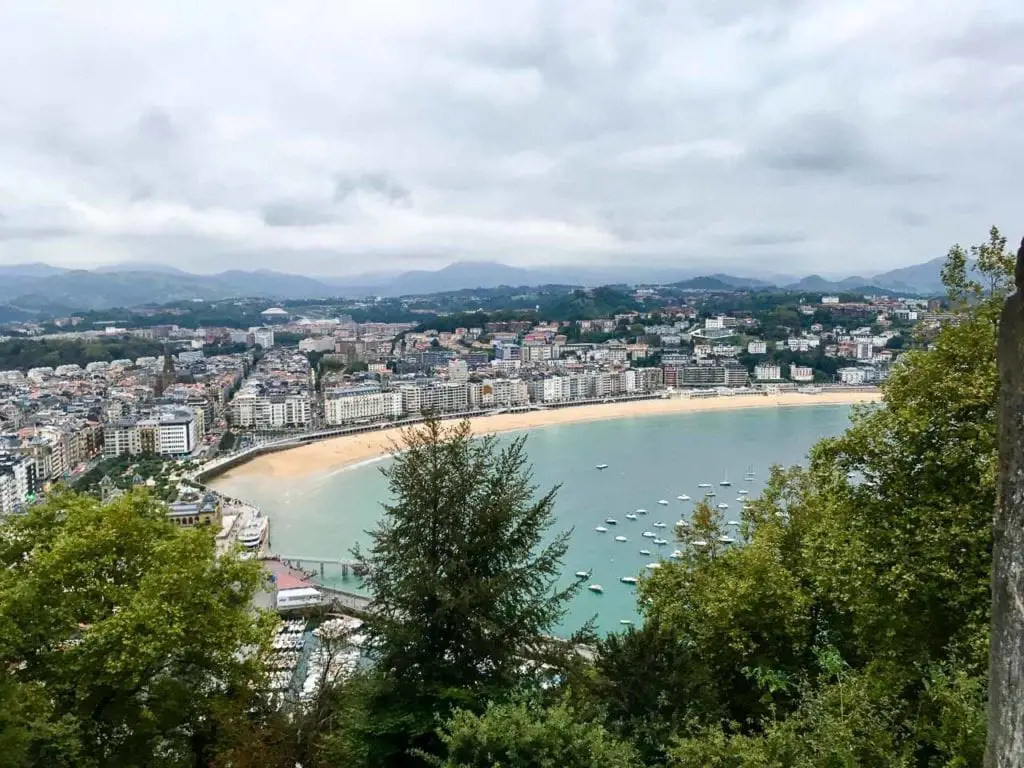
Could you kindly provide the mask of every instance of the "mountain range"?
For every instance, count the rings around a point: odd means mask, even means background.
[[[831,281],[815,274],[801,278],[773,276],[771,280],[723,274],[700,274],[680,269],[554,267],[535,269],[520,268],[494,262],[460,261],[437,270],[416,270],[389,275],[379,273],[346,278],[310,277],[266,270],[231,270],[211,275],[192,274],[170,266],[132,263],[87,270],[69,270],[40,263],[0,266],[0,304],[28,311],[59,308],[70,310],[97,310],[194,299],[211,300],[256,296],[277,299],[378,296],[393,297],[511,286],[628,284],[633,285],[673,284],[685,288],[711,290],[776,288],[811,293],[883,291],[902,294],[933,295],[943,292],[939,275],[943,258],[866,277],[856,276]]]

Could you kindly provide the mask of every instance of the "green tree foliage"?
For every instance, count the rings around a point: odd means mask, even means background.
[[[412,746],[436,751],[436,717],[447,716],[457,707],[481,711],[488,700],[500,700],[513,690],[537,680],[539,663],[560,664],[567,652],[562,644],[543,639],[563,616],[565,604],[578,587],[556,588],[568,534],[549,536],[556,488],[538,497],[528,469],[524,438],[516,438],[500,449],[494,436],[472,440],[468,421],[447,428],[436,420],[405,432],[402,450],[385,470],[394,503],[388,504],[367,552],[358,554],[369,574],[366,583],[374,595],[374,608],[366,626],[380,685],[369,706],[376,731],[373,755],[388,764],[402,764]]]
[[[230,430],[226,430],[220,439],[218,445],[218,450],[228,452],[233,448],[236,441],[236,435]]]
[[[431,761],[441,768],[613,768],[637,768],[641,765],[632,747],[612,737],[601,725],[583,721],[565,704],[545,708],[525,703],[490,705],[482,715],[463,710],[458,711],[440,732],[448,756],[446,760]]]
[[[35,367],[54,367],[67,364],[85,365],[91,362],[108,362],[118,359],[135,359],[141,356],[155,356],[163,353],[163,345],[155,341],[131,338],[77,340],[39,338],[35,339],[16,339],[0,342],[0,370],[25,370]]]
[[[4,701],[0,742],[27,765],[146,766],[206,764],[216,752],[219,731],[233,719],[246,718],[258,705],[262,674],[260,653],[270,628],[253,613],[250,602],[262,579],[260,565],[230,557],[215,558],[212,532],[180,529],[167,522],[164,507],[143,493],[132,493],[106,506],[88,497],[64,493],[30,509],[27,515],[7,518],[0,529],[0,562],[5,570],[0,589],[0,698]]]
[[[1013,261],[995,230],[986,244],[973,249],[973,272],[962,248],[952,248],[944,275],[960,319],[937,334],[931,349],[907,351],[884,386],[884,405],[858,409],[846,434],[817,444],[806,468],[774,469],[766,491],[743,512],[744,545],[716,550],[711,544],[718,528],[710,509],[698,510],[693,528],[680,533],[685,556],[640,583],[645,628],[601,645],[595,689],[621,694],[634,684],[644,693],[627,708],[607,704],[608,724],[618,733],[660,738],[660,744],[641,743],[647,757],[681,766],[804,766],[979,765],[983,748],[991,555],[991,516],[995,500],[997,375],[995,345],[999,307],[1011,285]],[[670,657],[685,670],[659,691],[630,673],[628,661]],[[674,731],[681,740],[673,747],[663,734]]]

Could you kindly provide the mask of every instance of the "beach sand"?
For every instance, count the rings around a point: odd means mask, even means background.
[[[640,400],[471,418],[473,434],[488,434],[600,420],[748,408],[781,407],[875,402],[880,399],[880,393],[872,391],[826,391],[818,394],[786,393],[765,396],[741,395],[700,398],[675,397],[666,399]],[[377,458],[389,453],[394,443],[400,439],[401,429],[389,429],[337,437],[258,457],[229,471],[224,477],[262,476],[289,479],[339,469]]]

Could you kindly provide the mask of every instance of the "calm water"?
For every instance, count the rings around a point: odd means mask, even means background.
[[[702,496],[698,483],[712,483],[716,502],[727,502],[726,519],[739,519],[738,490],[747,489],[752,499],[761,491],[770,465],[802,463],[809,448],[822,437],[840,434],[848,424],[849,406],[825,406],[756,409],[645,417],[543,428],[531,432],[527,445],[537,482],[543,488],[562,482],[556,505],[559,530],[574,528],[565,562],[566,581],[572,581],[576,570],[593,570],[589,582],[603,585],[603,595],[583,590],[570,606],[561,630],[570,631],[596,615],[599,630],[619,630],[621,619],[637,619],[634,587],[620,582],[620,577],[640,575],[646,564],[669,555],[675,547],[671,529],[676,520],[690,515],[694,501],[677,501],[677,495]],[[220,491],[258,504],[271,519],[271,547],[274,552],[294,556],[344,558],[355,543],[368,544],[366,530],[373,527],[389,491],[376,463],[308,478],[288,481],[257,477],[222,478],[213,483]],[[327,571],[327,584],[362,592],[360,580]],[[671,543],[659,547],[640,534],[650,530]],[[649,511],[633,522],[624,516],[642,507]],[[745,482],[744,475],[751,465],[756,473],[755,482]],[[725,477],[732,481],[731,488],[718,485]],[[607,534],[594,531],[599,524],[609,528]],[[667,523],[665,529],[652,526],[655,520]],[[603,462],[610,466],[602,472],[594,468]],[[608,516],[617,519],[616,526],[605,523]],[[614,536],[627,536],[626,543],[616,542]]]

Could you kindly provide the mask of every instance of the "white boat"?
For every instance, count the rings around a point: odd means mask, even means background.
[[[746,503],[747,499],[744,496],[740,496],[735,499],[736,502],[742,503]]]
[[[654,544],[655,544],[660,546],[668,544],[668,541],[664,539],[656,538],[652,540]]]
[[[601,470],[607,469],[609,465],[607,464],[598,464],[597,466],[596,464],[596,469]]]
[[[576,578],[581,579],[585,579],[590,577],[590,571],[577,571],[575,574]]]
[[[728,487],[732,485],[731,481],[728,480],[727,473],[726,475],[722,481],[720,481],[719,485],[723,487]]]
[[[673,559],[681,559],[682,555],[682,551],[678,549],[676,549],[671,553],[670,557]]]
[[[619,578],[622,583],[632,584],[636,584],[639,580],[635,577],[631,576],[626,576]]]
[[[690,495],[682,494],[677,496],[677,499],[681,501],[688,501],[691,499]]]
[[[636,510],[636,513],[641,514],[647,514],[648,512],[646,509],[640,508]]]
[[[625,536],[616,536],[614,540],[618,542],[627,542],[629,539]]]
[[[250,522],[239,532],[237,540],[244,547],[251,550],[260,548],[265,541],[268,529],[268,519],[261,517]]]
[[[602,533],[607,532],[607,528],[603,526],[596,526],[595,531]]]
[[[644,531],[643,533],[642,531],[642,536],[646,538],[655,538],[656,536],[655,532],[649,531]]]
[[[700,483],[699,482],[698,487],[703,489],[706,488],[711,488],[713,484],[707,483]]]
[[[651,562],[653,563],[648,563],[645,567],[650,570],[656,570],[662,567],[662,564],[658,562]]]
[[[722,502],[722,503],[717,504],[717,508],[720,509],[728,509],[729,505],[726,503]]]
[[[619,622],[622,625],[632,625],[634,624],[633,620],[625,619],[620,619]]]
[[[660,505],[667,505],[670,503],[666,500],[662,499],[663,500],[659,500],[658,503]]]
[[[591,591],[597,593],[603,593],[603,587],[598,584],[590,584],[587,588]]]
[[[676,527],[681,528],[685,528],[690,525],[689,521],[683,519],[679,519],[675,524]]]
[[[608,519],[607,517],[605,523],[611,525],[617,525],[617,520],[613,518],[609,517]]]
[[[639,549],[639,554],[643,555],[648,556],[651,554],[650,550],[646,549],[641,549],[640,551]]]
[[[628,513],[624,516],[629,520],[636,520],[638,519],[636,514],[632,513]]]
[[[658,521],[654,523],[653,522],[653,527],[658,528],[665,528],[666,526],[665,522]]]
[[[733,526],[737,527],[741,525],[740,521],[736,520],[730,520],[725,524],[728,526]]]
[[[714,498],[717,494],[713,491],[707,491],[705,494],[705,498]]]
[[[738,494],[742,496],[745,495],[749,494],[749,491],[745,489],[740,489],[742,490],[738,490]]]
[[[698,540],[694,540],[692,543],[693,546],[698,547],[706,547],[707,545],[707,541],[700,539]]]
[[[723,535],[718,538],[719,542],[726,544],[730,544],[735,543],[735,539],[727,535]]]

